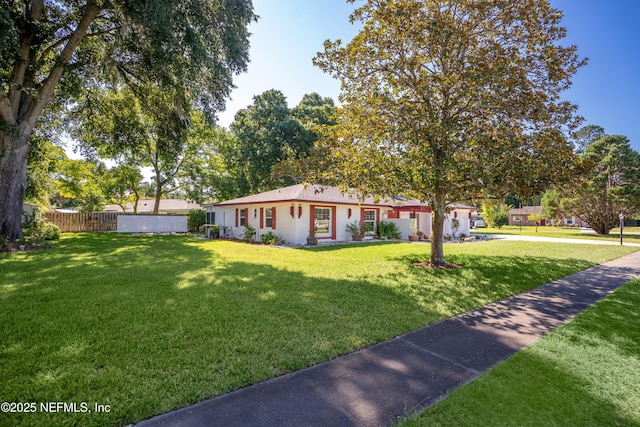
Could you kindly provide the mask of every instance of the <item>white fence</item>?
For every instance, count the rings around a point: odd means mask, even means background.
[[[117,220],[117,232],[128,233],[170,233],[175,232],[184,233],[188,232],[187,217],[183,216],[170,216],[162,215],[158,216],[146,215],[118,215]]]

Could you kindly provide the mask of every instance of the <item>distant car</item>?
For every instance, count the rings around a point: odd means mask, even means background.
[[[472,227],[475,228],[482,228],[486,227],[486,224],[483,217],[478,215],[477,215],[473,217],[472,223]]]

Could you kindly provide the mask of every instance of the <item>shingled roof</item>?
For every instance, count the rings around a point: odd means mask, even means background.
[[[541,214],[542,210],[541,206],[524,206],[521,208],[515,209],[511,209],[509,212],[510,215],[520,215]]]
[[[338,188],[330,186],[315,185],[309,184],[298,184],[257,194],[220,202],[212,205],[219,206],[254,204],[276,202],[313,202],[324,203],[347,204],[357,205],[361,204],[368,205],[384,205],[391,206],[395,204],[389,199],[377,201],[373,197],[369,196],[362,200],[355,196],[347,193],[343,194]]]

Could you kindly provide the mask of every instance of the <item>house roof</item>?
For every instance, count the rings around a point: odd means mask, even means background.
[[[343,194],[337,187],[307,184],[297,184],[290,186],[281,188],[235,199],[230,200],[210,205],[221,206],[247,204],[256,204],[260,203],[298,201],[324,203],[347,204],[357,205],[361,204],[368,205],[382,205],[391,206],[395,204],[389,199],[377,201],[373,197],[369,196],[362,200],[355,196],[347,193]]]
[[[159,211],[166,212],[171,212],[188,211],[192,209],[202,209],[202,206],[196,203],[177,199],[160,199]],[[138,213],[148,212],[152,212],[155,204],[155,200],[138,200]],[[122,212],[122,208],[117,205],[109,205],[105,207],[105,211],[111,211]],[[133,203],[129,202],[126,206],[126,212],[133,212]]]
[[[509,214],[512,215],[520,215],[541,214],[542,210],[541,206],[523,206],[522,208],[514,209],[509,210]]]
[[[254,204],[278,202],[307,202],[356,205],[369,205],[386,206],[401,210],[415,210],[419,209],[427,211],[431,211],[428,206],[415,199],[406,199],[401,197],[387,198],[379,200],[371,196],[367,196],[364,200],[360,200],[356,195],[348,193],[344,193],[336,187],[330,186],[307,184],[297,184],[294,185],[260,193],[217,203],[207,204],[203,206],[224,206]],[[451,204],[450,209],[475,209],[474,207],[461,204]]]

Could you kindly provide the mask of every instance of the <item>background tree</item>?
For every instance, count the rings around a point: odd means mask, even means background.
[[[145,85],[134,89],[128,87],[117,91],[105,91],[92,93],[76,106],[74,116],[73,135],[77,138],[86,153],[97,153],[100,157],[114,159],[143,166],[150,166],[153,174],[155,190],[154,214],[158,214],[159,202],[164,192],[170,190],[175,178],[181,170],[185,161],[197,154],[205,140],[193,136],[197,133],[190,132],[190,121],[179,111],[174,102],[174,94],[158,87]],[[194,122],[203,123],[203,117],[194,111],[192,115]]]
[[[501,229],[503,225],[504,226],[508,224],[509,220],[509,215],[507,212],[501,211],[497,211],[499,212],[494,213],[491,220],[494,227]]]
[[[541,205],[542,213],[543,217],[547,219],[559,221],[566,214],[562,211],[561,204],[561,198],[562,198],[560,190],[556,187],[550,187],[543,195],[541,201]]]
[[[176,101],[197,103],[199,108],[211,112],[221,109],[232,85],[232,76],[245,70],[248,59],[248,25],[255,17],[250,0],[221,1],[205,0],[158,0],[142,3],[137,0],[108,1],[90,0],[19,0],[2,2],[0,10],[0,235],[13,239],[21,237],[22,205],[26,188],[26,170],[31,134],[45,108],[72,99],[83,91],[103,87],[104,83],[122,80],[129,82],[145,81],[171,88],[180,95]]]
[[[138,205],[140,198],[142,175],[139,168],[132,164],[121,164],[109,170],[104,178],[102,186],[107,201],[118,205],[123,211],[127,211],[127,204],[132,203],[134,213],[137,213]]]
[[[589,145],[599,139],[605,136],[605,129],[597,125],[588,125],[581,128],[575,132],[574,140],[576,153],[580,154],[584,154]]]
[[[63,148],[57,146],[42,134],[38,132],[33,134],[31,138],[31,147],[28,155],[27,178],[27,185],[25,193],[25,201],[47,208],[51,205],[51,199],[56,195],[56,186],[55,177],[64,163],[68,160],[67,156]]]
[[[233,134],[222,128],[216,127],[207,123],[203,115],[195,113],[192,117],[189,133],[189,138],[196,147],[196,152],[186,159],[177,177],[177,186],[173,193],[183,198],[200,203],[231,199],[237,195],[237,185],[233,173],[227,170],[226,158],[232,158],[237,155],[234,151],[236,144]]]
[[[539,213],[535,213],[527,215],[530,221],[531,220],[535,221],[535,231],[538,232],[538,227],[544,218],[543,214]]]
[[[352,14],[351,20],[362,22],[363,30],[349,43],[325,41],[325,50],[314,59],[315,64],[341,81],[341,109],[335,126],[327,133],[315,173],[309,175],[310,180],[333,182],[343,188],[354,187],[359,194],[404,195],[428,203],[433,212],[433,231],[430,260],[433,265],[445,265],[442,236],[446,208],[451,202],[468,199],[482,192],[504,195],[514,187],[525,196],[541,192],[551,178],[558,179],[569,172],[574,150],[563,135],[575,126],[575,106],[560,99],[560,93],[570,85],[572,76],[583,63],[577,56],[575,46],[564,47],[559,44],[567,31],[559,25],[563,15],[545,0],[515,0],[507,2],[461,2],[369,0]]]
[[[61,208],[73,208],[85,212],[102,211],[107,200],[104,195],[104,186],[107,169],[104,163],[94,160],[68,159],[60,162],[55,179],[56,193],[52,204]]]
[[[498,200],[492,199],[484,199],[482,202],[482,213],[486,223],[490,227],[495,227],[500,229],[503,226],[508,224],[509,218],[509,210],[514,207]]]
[[[628,218],[640,212],[640,155],[632,149],[627,138],[619,135],[606,135],[589,145],[581,159],[582,173],[577,182],[568,186],[560,193],[562,197],[560,202],[562,210],[587,222],[596,233],[603,235],[609,234],[610,230],[619,225],[619,216],[622,212]]]
[[[297,117],[293,115],[282,92],[272,89],[254,97],[253,104],[237,112],[233,122],[230,127],[235,137],[235,145],[227,151],[230,170],[235,172],[238,183],[238,196],[251,194],[297,183],[296,179],[281,174],[278,170],[285,162],[294,160],[309,152],[318,136],[311,129],[314,123],[324,121],[328,102],[317,95],[306,95],[299,107],[295,110]]]

